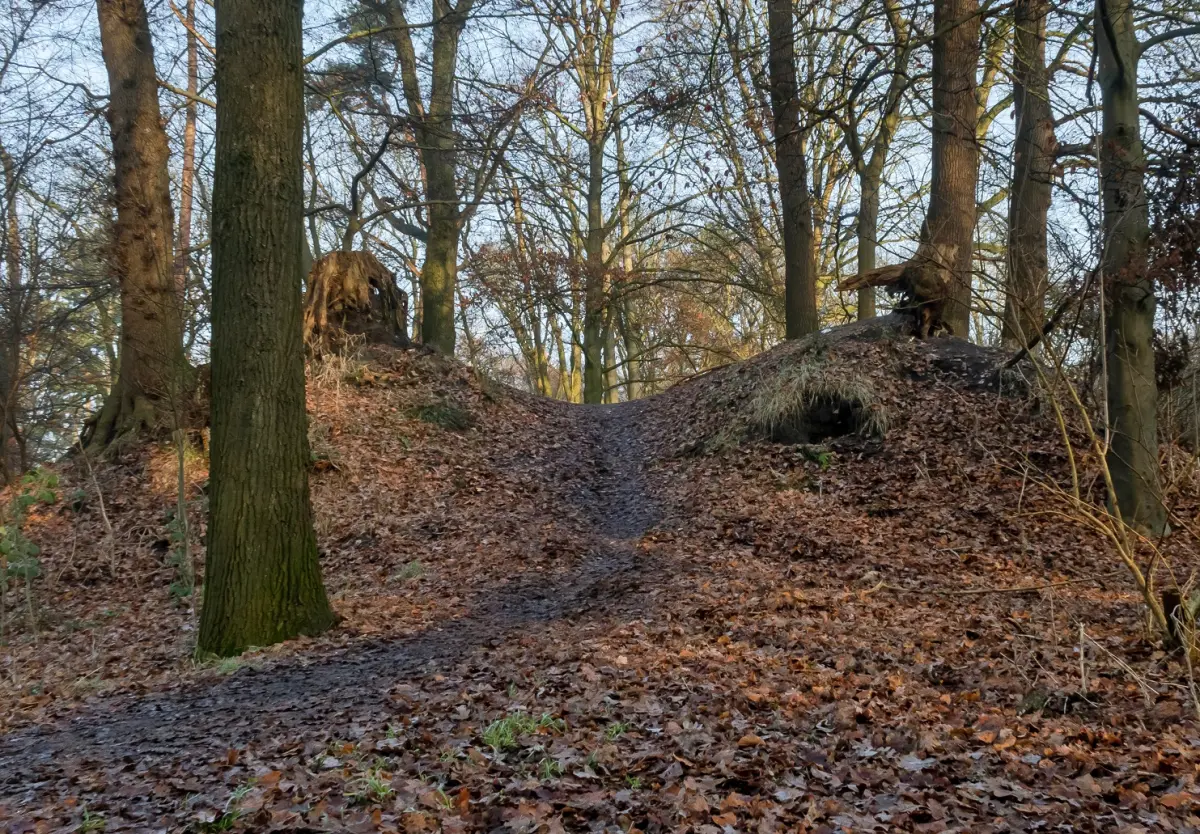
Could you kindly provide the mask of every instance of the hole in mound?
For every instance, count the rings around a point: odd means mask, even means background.
[[[772,378],[766,379],[751,406],[749,423],[754,432],[775,442],[791,444],[815,444],[852,435],[882,439],[887,427],[887,415],[872,386],[860,376],[854,376],[822,364],[799,364],[784,368]]]
[[[864,410],[861,402],[835,397],[821,397],[804,408],[797,409],[765,427],[767,437],[774,442],[790,444],[817,444],[825,441],[858,433],[864,426]]]

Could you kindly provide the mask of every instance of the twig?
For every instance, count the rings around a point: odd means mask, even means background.
[[[83,458],[88,469],[91,480],[96,491],[102,520],[106,529],[106,537],[108,542],[110,571],[114,579],[117,575],[115,540],[114,530],[107,512],[103,494],[88,454],[81,441],[79,447]]]

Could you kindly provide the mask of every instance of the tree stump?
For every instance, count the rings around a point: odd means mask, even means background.
[[[364,251],[338,252],[326,254],[314,264],[309,275],[304,308],[304,336],[306,344],[314,356],[340,350],[347,342],[347,337],[364,336],[367,343],[406,347],[410,345],[407,329],[408,297],[397,285],[395,275],[384,267],[373,254]]]
[[[953,266],[957,253],[957,246],[949,245],[937,246],[922,240],[914,257],[904,263],[876,268],[842,280],[838,286],[838,292],[851,292],[866,287],[886,287],[890,293],[900,293],[902,301],[896,312],[907,312],[915,316],[917,336],[923,339],[949,330],[944,320],[944,312],[951,295],[953,283]]]

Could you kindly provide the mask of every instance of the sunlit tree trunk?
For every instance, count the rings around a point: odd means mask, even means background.
[[[775,156],[782,217],[785,270],[785,300],[786,334],[788,338],[797,338],[819,330],[816,290],[816,265],[813,238],[812,210],[808,186],[808,175],[796,74],[794,24],[791,0],[768,0],[769,58],[770,93],[773,113]]]
[[[1009,267],[1002,335],[1005,345],[1023,346],[1040,333],[1044,319],[1044,308],[1048,282],[1047,221],[1052,195],[1052,171],[1054,163],[1055,141],[1045,60],[1046,22],[1050,9],[1049,0],[1017,0],[1014,8],[1013,91],[1016,130],[1009,212]]]
[[[952,276],[949,298],[944,315],[945,322],[955,335],[966,338],[968,334],[979,156],[976,134],[978,115],[976,84],[980,46],[980,26],[978,0],[936,0],[934,4],[932,151],[932,170],[929,207],[925,223],[924,240],[936,253],[953,253],[952,263],[945,264]]]
[[[179,218],[173,270],[176,288],[180,298],[181,309],[186,308],[189,252],[191,244],[191,232],[195,170],[198,81],[198,44],[195,32],[195,0],[187,0],[185,9],[186,33],[187,89],[190,96],[185,105],[185,122],[179,195],[180,199]]]
[[[145,428],[173,428],[188,375],[183,349],[181,308],[172,273],[173,220],[168,171],[169,150],[158,102],[157,80],[150,32],[143,0],[97,0],[103,58],[108,76],[110,93],[108,115],[113,146],[114,184],[117,212],[111,262],[120,286],[121,328],[118,378],[92,428],[90,442],[95,447],[105,446],[117,436]]]
[[[455,96],[459,41],[472,7],[472,0],[462,0],[455,6],[447,0],[433,0],[432,46],[429,73],[429,102],[427,108],[421,94],[418,65],[403,2],[392,0],[387,4],[392,41],[397,51],[405,97],[412,118],[425,180],[428,228],[420,277],[421,313],[421,341],[449,355],[454,354],[459,240],[462,222],[457,180],[458,159],[453,109]]]
[[[1099,162],[1103,194],[1103,230],[1105,243],[1102,263],[1109,307],[1106,318],[1107,358],[1107,396],[1112,440],[1107,457],[1115,494],[1110,497],[1126,524],[1155,535],[1167,527],[1159,477],[1157,427],[1157,395],[1152,341],[1156,301],[1152,279],[1148,272],[1149,216],[1144,184],[1146,161],[1140,133],[1137,71],[1139,52],[1131,0],[1097,0],[1094,38],[1098,55],[1098,77],[1103,97],[1103,119]]]
[[[297,0],[221,0],[217,5],[217,119],[213,225],[212,409],[208,558],[198,648],[223,656],[326,629],[334,620],[321,580],[309,497],[307,428],[300,281],[303,240],[302,138],[303,132],[302,4]]]

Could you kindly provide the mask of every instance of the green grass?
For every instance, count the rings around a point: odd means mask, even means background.
[[[518,713],[491,722],[482,733],[483,743],[498,753],[516,749],[519,745],[519,740],[522,736],[542,731],[561,732],[565,730],[565,722],[545,714],[538,718],[522,713]]]
[[[563,773],[563,767],[559,762],[551,758],[545,758],[540,761],[538,772],[540,779],[544,781],[552,780],[561,777]]]
[[[390,775],[383,769],[382,765],[378,764],[365,770],[356,777],[350,781],[346,795],[349,800],[362,804],[375,803],[383,803],[395,793],[391,785]]]
[[[608,725],[605,730],[605,738],[611,741],[616,739],[628,732],[631,726],[628,722],[623,722],[619,721]]]

